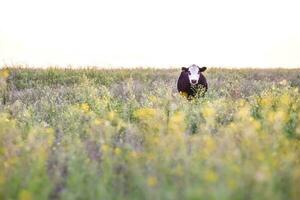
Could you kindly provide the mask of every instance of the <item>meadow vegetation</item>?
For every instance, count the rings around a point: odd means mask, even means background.
[[[175,85],[181,69],[121,69],[117,70],[77,69],[27,69],[17,67],[0,69],[0,199],[40,200],[45,199],[129,199],[164,199],[212,199],[221,200],[268,199],[277,200],[284,199],[299,200],[300,193],[300,69],[227,69],[211,68],[204,73],[208,81],[209,88],[204,98],[188,101],[177,93]]]

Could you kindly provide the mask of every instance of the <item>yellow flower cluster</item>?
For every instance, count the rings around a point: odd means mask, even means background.
[[[79,97],[69,102],[69,94],[60,96],[56,88],[48,94],[49,86],[45,89],[43,98],[30,98],[32,93],[44,89],[38,87],[28,91],[20,89],[17,93],[9,93],[8,103],[0,105],[0,199],[17,199],[24,200],[53,198],[72,199],[234,199],[252,198],[257,199],[284,199],[299,200],[300,191],[300,95],[298,89],[289,85],[289,80],[278,82],[273,88],[269,85],[263,85],[257,93],[229,96],[235,88],[222,88],[222,92],[209,90],[205,97],[189,101],[173,93],[171,89],[161,88],[141,95],[135,94],[135,84],[145,84],[137,81],[129,85],[121,98],[117,96],[120,88],[113,86],[111,91],[107,88],[98,90],[98,86],[93,87],[86,76],[83,87],[71,87]],[[2,70],[0,74],[0,81],[9,76],[9,71]],[[87,87],[94,95],[81,94]],[[232,81],[231,86],[238,86],[239,82]],[[23,87],[21,80],[16,87]],[[107,77],[103,76],[98,81],[102,83],[102,79]],[[245,90],[242,86],[237,91]],[[61,100],[58,107],[57,99]]]
[[[7,79],[9,75],[9,71],[6,67],[5,69],[1,69],[0,72],[0,78],[6,79],[6,77]]]
[[[82,103],[80,106],[81,110],[85,111],[83,112],[87,112],[91,109],[90,108],[89,104],[85,103]]]
[[[156,186],[158,182],[156,177],[154,176],[150,176],[147,178],[147,182],[148,186],[153,187],[155,187]]]
[[[148,120],[155,117],[157,113],[157,110],[152,108],[141,108],[139,109],[134,112],[134,116],[141,120]]]

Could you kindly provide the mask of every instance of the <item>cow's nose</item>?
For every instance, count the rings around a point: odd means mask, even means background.
[[[191,81],[194,85],[197,81],[195,80],[191,80]]]

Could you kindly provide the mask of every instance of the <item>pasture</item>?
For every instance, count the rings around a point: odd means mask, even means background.
[[[114,69],[108,70],[92,69],[27,69],[17,67],[1,69],[0,77],[0,199],[10,200],[77,199],[103,199],[154,200],[209,199],[224,200],[267,199],[278,200],[282,199],[299,200],[300,193],[300,69],[231,69],[209,68],[204,73],[208,83],[208,90],[204,98],[188,101],[177,93],[176,82],[181,70],[177,69]]]

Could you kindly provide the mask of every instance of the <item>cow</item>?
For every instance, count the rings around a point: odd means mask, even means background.
[[[208,68],[204,67],[200,67],[194,64],[187,67],[182,67],[182,71],[178,79],[177,84],[177,88],[179,93],[186,97],[190,100],[194,98],[195,97],[203,96],[207,90],[208,88],[207,80],[206,79],[202,73],[203,72]]]

